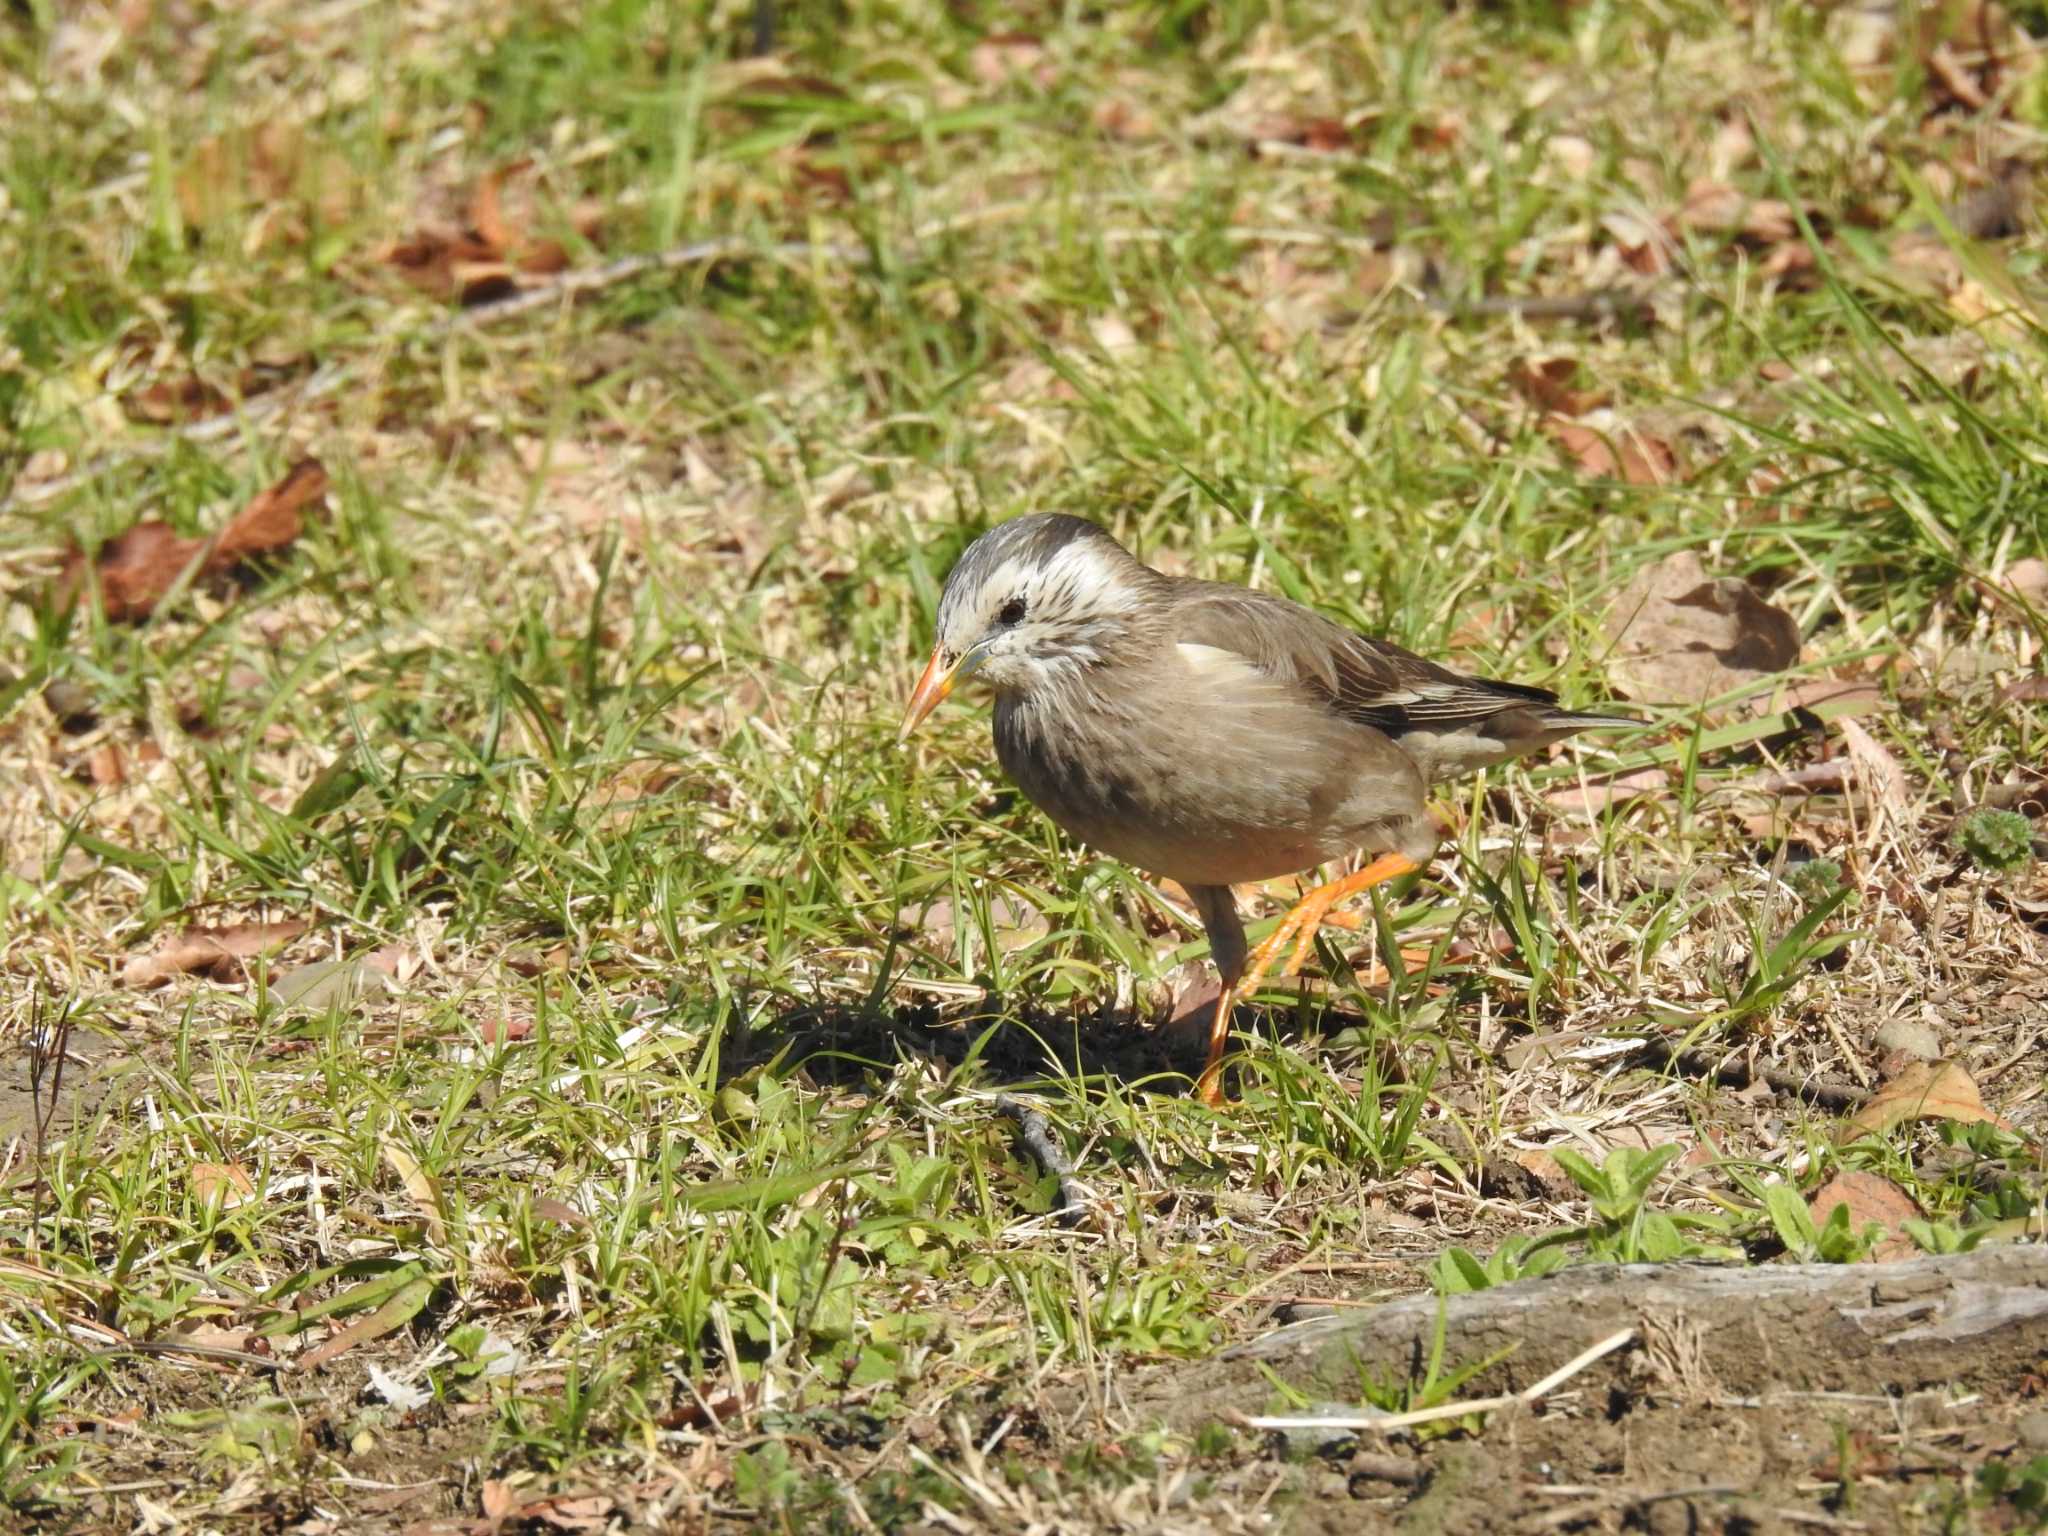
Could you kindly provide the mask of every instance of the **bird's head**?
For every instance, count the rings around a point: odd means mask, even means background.
[[[1095,523],[1062,514],[1034,514],[1003,523],[971,544],[948,576],[939,605],[935,649],[912,695],[901,735],[906,736],[961,682],[975,675],[1001,692],[1028,695],[1056,687],[1078,670],[1096,664],[1131,630],[1150,583],[1161,580]]]

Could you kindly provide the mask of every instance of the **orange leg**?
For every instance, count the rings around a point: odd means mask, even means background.
[[[1225,1053],[1237,993],[1236,978],[1225,978],[1212,1020],[1207,1058],[1196,1084],[1195,1097],[1208,1108],[1219,1109],[1224,1105],[1221,1084],[1221,1064]]]
[[[1295,946],[1280,974],[1288,976],[1300,968],[1313,944],[1316,931],[1336,903],[1372,886],[1410,873],[1422,867],[1399,853],[1387,853],[1356,872],[1309,891],[1283,919],[1279,927],[1252,954],[1240,977],[1226,977],[1212,1022],[1208,1058],[1196,1087],[1196,1098],[1213,1109],[1222,1105],[1220,1068],[1236,999],[1253,994],[1270,971],[1279,952],[1292,940]]]
[[[1332,906],[1367,888],[1418,870],[1420,866],[1402,854],[1388,853],[1349,875],[1310,891],[1283,919],[1279,927],[1253,951],[1237,990],[1246,995],[1255,991],[1273,967],[1273,963],[1283,947],[1293,940],[1294,947],[1279,975],[1292,975],[1306,959],[1316,932]]]

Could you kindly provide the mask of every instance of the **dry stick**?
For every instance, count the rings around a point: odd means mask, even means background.
[[[1311,1429],[1390,1430],[1535,1402],[1601,1359],[1635,1341],[1636,1329],[1630,1326],[1603,1338],[1545,1377],[1520,1393],[1444,1404],[1403,1413],[1371,1417],[1342,1415],[1309,1417],[1234,1415],[1236,1421],[1247,1427],[1265,1430]]]
[[[1426,1480],[1430,1470],[1418,1461],[1411,1461],[1399,1456],[1359,1452],[1352,1457],[1345,1470],[1350,1481],[1373,1480],[1414,1487]]]
[[[1051,1134],[1048,1123],[1042,1113],[1014,1097],[1002,1094],[992,1101],[995,1109],[1018,1126],[1019,1140],[1037,1162],[1056,1177],[1060,1204],[1051,1212],[1057,1225],[1071,1228],[1083,1218],[1086,1208],[1084,1191],[1075,1177],[1073,1164]]]
[[[871,253],[856,247],[812,242],[785,242],[762,245],[735,236],[686,244],[657,253],[627,257],[595,269],[569,271],[543,279],[507,298],[439,317],[415,338],[432,345],[460,331],[477,329],[621,284],[651,273],[673,271],[703,263],[751,256],[799,261],[820,258],[844,265],[864,265]],[[336,392],[358,374],[362,360],[323,366],[298,386],[283,386],[247,402],[232,413],[173,428],[147,444],[135,444],[99,455],[69,475],[27,489],[17,488],[0,497],[0,510],[49,501],[99,477],[121,459],[155,453],[174,442],[203,443],[267,420],[294,405],[305,405]]]

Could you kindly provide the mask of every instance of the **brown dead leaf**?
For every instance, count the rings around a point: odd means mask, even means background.
[[[1518,357],[1510,363],[1507,380],[1513,389],[1541,411],[1573,418],[1610,403],[1607,392],[1578,387],[1579,364],[1575,358],[1559,357],[1531,360]]]
[[[2002,701],[2018,703],[2037,703],[2048,702],[2048,675],[2036,675],[2019,679],[2002,687],[1999,696]]]
[[[1793,239],[1798,233],[1797,219],[1790,205],[1778,199],[1754,198],[1725,183],[1700,178],[1689,185],[1683,204],[1672,217],[1677,229],[1733,235],[1760,247],[1773,247]]]
[[[1569,813],[1593,815],[1626,801],[1660,793],[1669,785],[1667,771],[1657,766],[1606,779],[1559,788],[1545,793],[1544,800],[1553,809]]]
[[[1921,1217],[1921,1210],[1909,1195],[1890,1180],[1868,1172],[1846,1170],[1838,1173],[1812,1195],[1808,1211],[1816,1229],[1823,1225],[1837,1205],[1847,1205],[1852,1228],[1860,1234],[1872,1222],[1884,1228],[1886,1235],[1868,1255],[1871,1262],[1888,1262],[1913,1256],[1918,1250],[1912,1240],[1904,1235],[1903,1222]]]
[[[381,1145],[382,1157],[398,1176],[407,1194],[422,1217],[429,1242],[437,1248],[448,1248],[448,1234],[441,1194],[437,1181],[425,1171],[408,1150],[395,1141],[387,1139]]]
[[[330,480],[316,459],[296,462],[281,482],[261,492],[212,539],[185,538],[157,519],[140,523],[102,544],[93,563],[104,609],[111,621],[134,621],[146,618],[189,571],[194,579],[219,577],[251,559],[280,552],[303,532],[305,510],[325,496]],[[83,550],[74,547],[68,554],[53,591],[59,605],[71,603],[85,586],[87,562]]]
[[[1680,550],[1641,571],[1608,607],[1604,623],[1611,646],[1610,671],[1629,698],[1699,703],[1797,663],[1801,644],[1797,621],[1767,601],[1746,582],[1736,578],[1708,579],[1696,553]]]
[[[1255,119],[1247,125],[1246,133],[1255,151],[1261,146],[1292,146],[1320,153],[1336,153],[1353,148],[1352,132],[1341,118],[1330,116],[1298,116],[1290,114],[1269,114]]]
[[[1026,32],[1007,32],[986,35],[969,49],[968,70],[978,82],[988,86],[999,86],[1014,78],[1027,79],[1041,88],[1051,88],[1058,76],[1039,37]]]
[[[306,511],[324,498],[330,486],[330,477],[319,461],[308,458],[293,464],[281,481],[258,494],[218,535],[208,562],[208,570],[219,571],[258,557],[276,553],[293,544],[303,531]]]
[[[558,1496],[542,1499],[523,1505],[518,1512],[519,1519],[539,1522],[555,1529],[573,1532],[600,1531],[607,1527],[616,1505],[614,1499],[602,1494],[587,1494],[576,1496]]]
[[[1837,721],[1850,760],[1856,769],[1857,778],[1870,798],[1890,816],[1898,818],[1910,807],[1912,797],[1903,771],[1891,753],[1867,730],[1853,719],[1843,718]]]
[[[1098,98],[1090,110],[1090,120],[1095,129],[1109,138],[1124,142],[1138,142],[1156,139],[1163,130],[1158,114],[1135,95],[1110,94]]]
[[[200,140],[176,177],[173,190],[181,213],[188,223],[203,228],[247,211],[261,216],[283,210],[288,214],[282,228],[294,238],[304,237],[308,209],[329,227],[346,222],[356,211],[361,181],[345,155],[309,139],[298,124],[269,117],[254,126]]]
[[[1815,713],[1824,721],[1851,715],[1867,715],[1881,712],[1888,703],[1884,690],[1871,682],[1819,676],[1790,681],[1773,693],[1770,703],[1773,713],[1802,709]]]
[[[997,892],[989,903],[995,942],[1006,952],[1026,946],[1050,931],[1048,920],[1033,905],[1007,892]],[[975,913],[958,914],[952,900],[943,898],[923,908],[905,906],[897,915],[898,926],[918,932],[932,946],[942,949],[954,944],[961,926],[969,926],[980,937],[980,925]]]
[[[1544,419],[1543,430],[1571,455],[1583,472],[1596,477],[1617,478],[1633,486],[1657,486],[1671,483],[1678,478],[1676,455],[1669,442],[1624,426],[1609,434],[1554,414]]]
[[[532,186],[532,161],[522,159],[485,173],[473,188],[466,212],[466,228],[421,229],[409,239],[387,247],[380,257],[414,285],[438,299],[455,298],[465,306],[497,301],[519,290],[521,277],[548,276],[568,267],[569,251],[559,240],[535,235],[535,226],[541,222],[541,206]],[[584,239],[595,241],[602,223],[602,208],[586,201],[569,210],[568,222]]]
[[[132,958],[122,970],[122,984],[135,988],[155,986],[182,974],[209,974],[220,980],[244,975],[247,960],[282,945],[308,930],[308,922],[294,919],[275,922],[189,928],[151,954]]]
[[[401,944],[383,946],[362,955],[361,959],[366,966],[378,971],[397,982],[406,983],[424,967],[424,957],[410,946]]]
[[[217,1201],[222,1209],[231,1209],[256,1199],[256,1189],[246,1168],[239,1164],[197,1163],[191,1167],[189,1176],[194,1195],[204,1204]]]
[[[181,377],[157,380],[145,388],[132,392],[125,397],[124,404],[131,419],[154,424],[185,423],[223,414],[232,409],[232,402],[224,392],[193,374],[187,373]]]
[[[589,1218],[574,1206],[553,1196],[536,1196],[531,1207],[535,1216],[568,1227],[584,1227],[589,1225]]]
[[[1993,582],[1993,589],[2008,593],[2035,608],[2048,608],[2048,562],[2036,557],[2027,557],[2013,563]]]
[[[105,612],[110,620],[129,621],[145,618],[188,569],[195,568],[206,544],[179,536],[167,523],[149,519],[102,543],[94,564]],[[69,603],[84,586],[86,565],[83,550],[70,551],[55,588],[59,605]]]
[[[570,948],[563,942],[544,952],[536,950],[522,950],[509,953],[503,958],[505,966],[519,976],[531,978],[553,970],[567,969],[572,959]]]
[[[2017,1127],[1985,1106],[1975,1082],[1961,1064],[1951,1060],[1933,1062],[1914,1062],[1885,1084],[1845,1123],[1837,1140],[1849,1141],[1863,1135],[1882,1133],[1907,1120],[1942,1119],[1963,1123],[1986,1122],[2012,1132]]]
[[[186,1350],[202,1358],[221,1352],[272,1357],[274,1352],[268,1338],[246,1327],[226,1327],[204,1320],[195,1320],[176,1325],[170,1330],[155,1337],[151,1342],[157,1347],[173,1351]]]
[[[494,1527],[513,1516],[523,1502],[518,1492],[509,1482],[496,1479],[487,1479],[482,1486],[480,1498],[482,1514]]]
[[[103,743],[89,755],[86,764],[86,776],[98,787],[113,787],[125,783],[127,776],[125,763],[119,744],[110,741]]]

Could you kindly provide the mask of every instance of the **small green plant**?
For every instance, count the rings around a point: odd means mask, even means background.
[[[0,1359],[0,1508],[18,1509],[42,1502],[50,1489],[63,1482],[79,1460],[80,1448],[76,1441],[39,1442],[35,1432],[43,1413],[63,1399],[83,1378],[98,1371],[95,1363],[73,1369],[56,1378],[39,1380],[19,1374],[7,1359]]]
[[[1505,1239],[1484,1262],[1463,1247],[1452,1247],[1439,1256],[1429,1271],[1433,1285],[1441,1295],[1475,1292],[1519,1280],[1539,1277],[1562,1267],[1570,1257],[1562,1246],[1547,1245],[1541,1237],[1520,1235]]]
[[[1902,1232],[1925,1252],[1932,1254],[1953,1254],[1971,1251],[1991,1230],[1989,1225],[1961,1227],[1951,1222],[1909,1218],[1901,1222]]]
[[[1813,858],[1801,862],[1788,869],[1784,881],[1807,908],[1813,907],[1830,896],[1843,885],[1843,870],[1839,862],[1829,858]]]
[[[2048,1515],[2048,1456],[2040,1456],[2020,1465],[1998,1462],[1988,1463],[1978,1471],[1975,1502],[1981,1507],[1996,1502],[2007,1502],[2019,1513],[2037,1519]]]
[[[1365,1372],[1361,1372],[1361,1394],[1366,1403],[1387,1413],[1408,1413],[1438,1407],[1456,1400],[1465,1384],[1509,1358],[1516,1346],[1510,1345],[1476,1361],[1447,1371],[1444,1367],[1448,1307],[1440,1297],[1428,1358],[1424,1361],[1420,1377],[1401,1382],[1384,1382]],[[1477,1413],[1415,1426],[1416,1437],[1424,1440],[1459,1430],[1475,1432],[1482,1426],[1483,1416]]]
[[[1957,836],[1963,850],[1974,863],[1995,873],[2010,875],[2026,868],[2033,862],[2032,825],[2026,816],[2010,811],[1983,807],[1971,811],[1960,820]]]
[[[1774,1184],[1762,1190],[1766,1211],[1788,1254],[1802,1262],[1855,1263],[1868,1256],[1884,1233],[1881,1223],[1867,1223],[1859,1233],[1853,1226],[1853,1218],[1847,1202],[1838,1202],[1818,1226],[1796,1188],[1786,1184]]]
[[[1617,1263],[1666,1262],[1686,1258],[1734,1258],[1737,1251],[1724,1245],[1700,1242],[1686,1235],[1687,1230],[1725,1233],[1727,1223],[1720,1217],[1651,1211],[1645,1203],[1652,1183],[1681,1150],[1674,1144],[1648,1150],[1615,1147],[1597,1168],[1584,1157],[1565,1148],[1554,1149],[1552,1154],[1570,1179],[1589,1197],[1595,1220],[1586,1227],[1552,1235],[1542,1240],[1544,1244],[1583,1240],[1589,1258]]]
[[[1822,926],[1855,892],[1851,885],[1838,885],[1816,899],[1802,895],[1807,904],[1802,917],[1780,937],[1771,938],[1761,919],[1751,917],[1752,959],[1739,985],[1724,988],[1726,1018],[1739,1019],[1769,1011],[1791,988],[1808,965],[1825,958],[1853,941],[1858,935],[1853,931],[1821,933]]]

